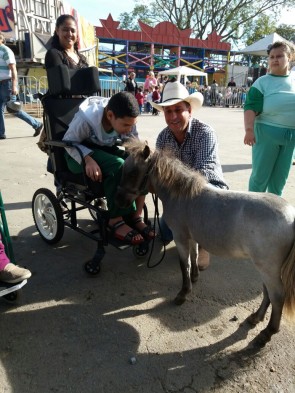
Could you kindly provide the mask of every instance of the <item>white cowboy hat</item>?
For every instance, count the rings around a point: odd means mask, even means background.
[[[177,81],[173,82],[168,82],[165,86],[163,92],[162,99],[161,103],[157,103],[151,102],[151,105],[159,111],[163,111],[163,107],[174,105],[180,102],[184,101],[188,102],[191,106],[192,110],[197,110],[202,106],[203,102],[203,95],[198,92],[193,93],[189,95],[188,91],[184,85]]]

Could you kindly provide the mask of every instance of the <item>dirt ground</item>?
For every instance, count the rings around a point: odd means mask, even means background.
[[[252,348],[251,341],[268,322],[269,313],[266,321],[250,331],[241,324],[251,312],[257,308],[261,300],[262,284],[258,274],[250,261],[236,261],[214,257],[209,268],[202,273],[186,303],[178,308],[172,301],[181,286],[181,276],[174,242],[168,246],[163,262],[155,268],[148,268],[146,259],[135,259],[131,249],[120,251],[111,246],[107,247],[100,275],[93,279],[84,272],[84,262],[92,256],[95,250],[95,242],[66,228],[64,236],[57,245],[49,246],[42,241],[34,225],[31,210],[32,197],[37,188],[45,187],[54,191],[52,176],[46,172],[46,156],[36,148],[36,139],[32,137],[33,130],[18,119],[7,118],[7,139],[0,142],[1,190],[17,263],[29,267],[33,275],[21,292],[18,302],[10,304],[0,298],[0,393],[82,393],[201,393],[205,392],[224,393],[295,393],[295,327],[283,319],[280,331],[265,348],[259,351]],[[243,145],[243,123],[242,110],[238,108],[202,108],[198,114],[200,119],[214,126],[219,138],[221,160],[226,179],[231,189],[246,190],[251,169],[251,150]],[[165,123],[163,117],[142,115],[137,123],[140,134],[152,144]],[[291,172],[283,197],[295,205],[295,166]],[[84,212],[79,223],[82,227],[95,225],[88,212]],[[163,251],[157,242],[149,264],[159,261]],[[148,200],[149,216],[153,217],[154,210],[149,196]]]

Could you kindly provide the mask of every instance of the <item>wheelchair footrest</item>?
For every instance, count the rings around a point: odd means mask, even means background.
[[[12,283],[14,284],[7,283],[0,281],[0,297],[4,296],[12,292],[14,292],[22,288],[27,282],[26,278],[25,280],[22,281],[18,283]]]
[[[120,250],[122,251],[127,249],[128,248],[134,246],[129,244],[131,243],[124,243],[123,241],[110,236],[108,238],[108,243]]]

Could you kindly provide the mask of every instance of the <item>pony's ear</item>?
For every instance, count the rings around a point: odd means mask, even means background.
[[[144,147],[143,152],[142,150],[142,155],[145,161],[149,156],[150,154],[150,147],[146,144]]]

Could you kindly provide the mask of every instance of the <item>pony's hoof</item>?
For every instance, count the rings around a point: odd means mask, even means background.
[[[182,305],[186,300],[186,298],[185,297],[181,295],[177,295],[175,299],[174,300],[174,304],[177,305]]]

